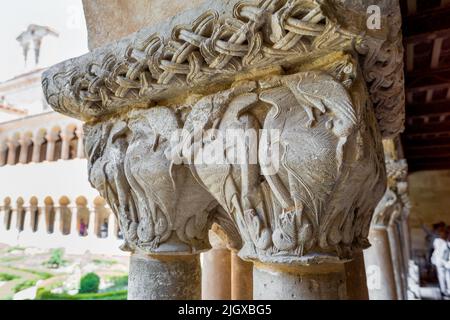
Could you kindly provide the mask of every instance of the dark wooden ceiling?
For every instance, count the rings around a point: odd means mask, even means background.
[[[450,169],[450,0],[401,0],[403,19],[403,30],[405,51],[406,99],[406,129],[402,136],[403,150],[411,172],[425,170],[437,170]]]

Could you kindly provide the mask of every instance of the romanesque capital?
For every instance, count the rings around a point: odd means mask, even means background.
[[[386,161],[386,168],[388,181],[387,186],[388,186],[384,196],[377,206],[374,213],[373,224],[376,227],[387,227],[402,219],[406,218],[409,214],[410,204],[408,194],[408,187],[407,183],[408,167],[407,163],[405,159],[396,160],[388,158]]]
[[[118,217],[125,239],[124,249],[163,254],[199,252],[208,248],[208,230],[213,223],[220,225],[243,259],[272,263],[293,263],[304,264],[347,261],[353,253],[368,246],[367,238],[373,211],[386,189],[386,173],[381,139],[397,135],[403,128],[404,102],[399,8],[390,1],[379,1],[381,29],[367,28],[367,1],[301,0],[218,1],[211,0],[162,24],[146,28],[119,41],[53,67],[44,74],[43,86],[48,102],[56,111],[84,120],[84,143],[89,165],[89,178]],[[239,146],[227,141],[231,134]]]

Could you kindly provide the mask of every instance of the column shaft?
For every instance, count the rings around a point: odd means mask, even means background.
[[[308,266],[267,265],[266,264],[255,263],[253,272],[254,282],[254,300],[343,300],[347,299],[345,272],[344,264],[327,264]]]
[[[366,272],[363,253],[361,252],[356,254],[354,259],[352,261],[345,264],[345,268],[347,288],[348,300],[369,300],[369,294],[367,285],[367,281]]]
[[[139,254],[132,254],[130,262],[128,293],[128,300],[199,300],[201,297],[201,272],[199,255],[158,256],[154,256]]]
[[[237,254],[237,252],[231,251],[231,300],[253,300],[253,263],[242,260]]]
[[[231,300],[231,257],[230,250],[223,248],[214,248],[203,254],[202,269],[202,300]]]
[[[370,300],[398,300],[394,272],[388,235],[386,228],[376,228],[372,227],[369,234],[369,239],[372,245],[370,248],[364,251],[364,255],[368,284],[369,294]]]

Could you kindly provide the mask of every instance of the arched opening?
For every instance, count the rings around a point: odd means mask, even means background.
[[[71,140],[70,139],[69,146],[69,159],[75,159],[77,158],[78,146],[78,138],[75,134]]]
[[[47,147],[48,143],[46,138],[43,138],[43,142],[40,146],[39,158],[39,162],[42,162],[46,160],[47,152]]]
[[[60,133],[58,133],[57,138],[55,142],[55,144],[54,155],[53,160],[56,161],[62,158],[62,139]]]
[[[15,165],[19,163],[21,150],[21,146],[22,145],[18,144],[15,149],[15,155],[13,164]]]
[[[33,154],[34,144],[32,141],[28,146],[27,155],[26,164],[28,164],[32,162]]]

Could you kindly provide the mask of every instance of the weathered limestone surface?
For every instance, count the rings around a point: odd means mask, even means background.
[[[367,239],[373,211],[386,189],[386,174],[381,139],[402,131],[404,113],[403,70],[399,7],[397,3],[380,1],[383,29],[367,30],[366,1],[301,1],[261,0],[250,3],[236,0],[220,1],[210,0],[161,24],[147,27],[118,41],[99,48],[87,55],[59,64],[45,73],[42,85],[49,104],[57,111],[86,121],[84,135],[91,184],[98,189],[118,217],[125,240],[123,249],[153,255],[192,255],[209,249],[207,233],[213,222],[220,226],[241,258],[256,262],[254,289],[257,298],[270,298],[273,293],[286,287],[287,292],[276,298],[347,298],[344,263],[358,256],[369,244]],[[229,131],[256,132],[277,132],[278,136],[255,134],[256,140],[245,140],[240,155],[245,161],[201,161],[203,150],[217,150],[229,160],[235,149],[219,144]],[[289,285],[294,270],[294,277],[310,277],[319,289]],[[275,267],[276,281],[272,290],[262,290],[261,283],[269,285],[266,265]]]
[[[281,268],[277,266],[260,265],[256,264],[254,268],[254,300],[348,300],[345,275],[345,269],[343,264],[324,264],[312,269],[307,267],[293,268],[285,266]]]
[[[165,300],[169,299],[182,300],[197,300],[201,299],[201,273],[199,255],[160,256],[151,256],[143,254],[133,254],[131,257],[129,275],[128,300]]]

